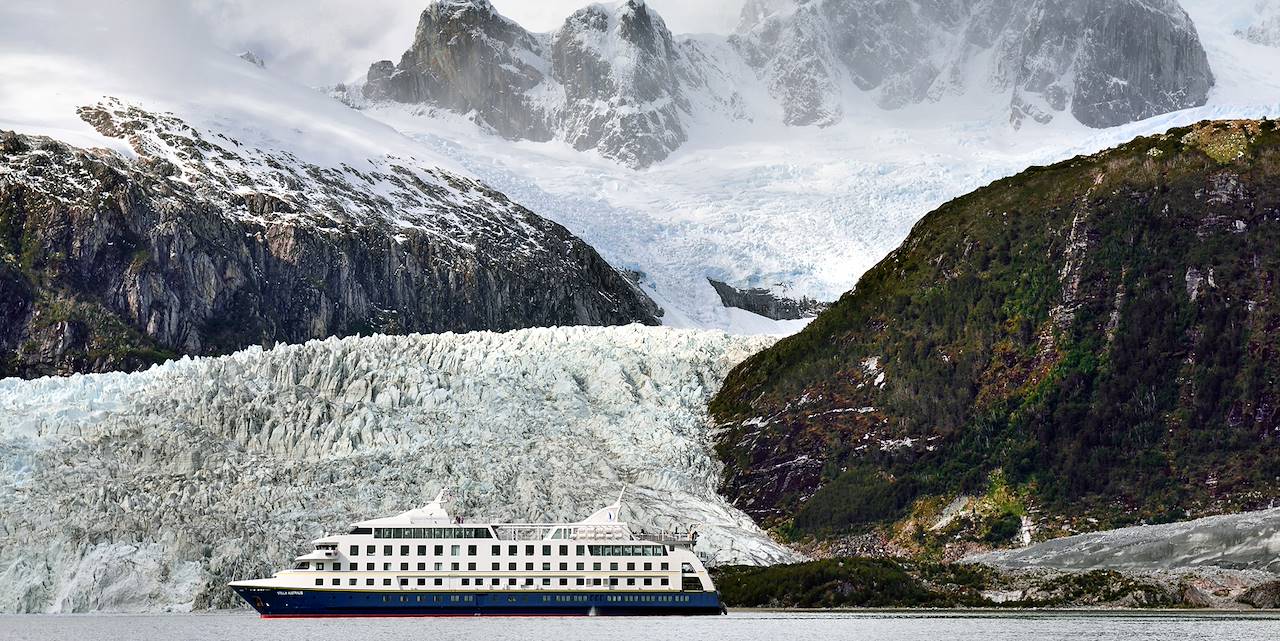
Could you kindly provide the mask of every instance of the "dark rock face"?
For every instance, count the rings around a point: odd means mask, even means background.
[[[1246,604],[1259,609],[1280,609],[1280,581],[1273,581],[1253,587],[1249,590],[1237,600],[1242,603]]]
[[[422,13],[412,47],[405,52],[398,66],[386,61],[374,62],[368,73],[364,93],[370,99],[386,99],[407,103],[428,103],[460,113],[474,113],[477,121],[505,137],[546,141],[552,138],[553,115],[528,92],[543,83],[545,66],[529,64],[545,57],[545,43],[497,13],[487,0],[450,0],[434,3]]]
[[[559,137],[580,150],[595,149],[606,156],[635,167],[644,167],[662,159],[686,140],[680,114],[688,110],[677,69],[683,59],[666,25],[640,0],[630,0],[612,8],[594,4],[575,13],[553,34],[532,34],[496,12],[488,0],[437,0],[423,12],[414,42],[397,66],[386,60],[371,65],[363,91],[365,99],[431,105],[472,116],[480,124],[507,138],[544,141]]]
[[[841,87],[844,82],[871,93],[880,107],[891,109],[970,92],[1011,93],[1011,119],[1018,124],[1028,118],[1047,123],[1056,113],[1068,111],[1088,127],[1109,127],[1204,103],[1214,80],[1193,24],[1175,0],[1037,0],[1030,2],[995,0],[907,3],[878,0],[754,0],[745,7],[742,27],[732,40],[783,105],[789,125],[830,124],[843,118]],[[967,86],[971,78],[986,78],[988,86]]]
[[[84,116],[101,130],[129,138],[141,159],[129,163],[110,153],[83,151],[48,139],[3,134],[0,159],[0,375],[32,376],[92,371],[133,370],[178,354],[221,354],[248,346],[354,334],[498,330],[536,326],[656,323],[656,307],[592,249],[563,228],[533,214],[476,182],[439,171],[388,164],[385,174],[360,176],[253,154],[213,143],[173,119],[115,105],[84,110]],[[162,139],[171,155],[195,161],[176,166],[162,160],[154,146]],[[257,161],[269,174],[217,173],[230,167],[250,167]],[[422,218],[394,219],[417,208]]]
[[[795,299],[780,296],[765,288],[756,288],[740,289],[726,283],[712,279],[708,279],[725,306],[739,308],[775,320],[793,320],[817,316],[829,306],[829,304],[807,298]]]
[[[765,521],[818,535],[850,533],[909,520],[916,510],[945,504],[956,496],[1012,495],[1041,536],[1264,508],[1280,493],[1280,352],[1280,301],[1274,294],[1280,270],[1280,126],[1271,121],[1206,122],[995,182],[924,217],[903,244],[804,330],[744,362],[731,373],[710,408],[722,431],[717,448],[726,464],[724,490],[742,508]]]

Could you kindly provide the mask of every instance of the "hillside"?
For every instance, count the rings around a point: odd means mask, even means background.
[[[1280,304],[1274,293],[1280,265],[1280,129],[1273,120],[1200,123],[1004,179],[944,205],[918,223],[904,242],[806,330],[749,359],[733,371],[710,407],[722,429],[717,449],[728,466],[723,490],[750,514],[795,535],[836,535],[878,530],[908,549],[977,541],[998,545],[1026,533],[1036,537],[1263,507],[1280,492],[1280,385]]]
[[[555,325],[657,323],[659,309],[591,247],[559,225],[528,210],[421,145],[327,97],[217,48],[185,22],[182,7],[137,4],[63,12],[14,5],[0,17],[0,147],[0,377],[139,369],[173,356],[225,354],[244,347],[358,334],[455,331]],[[103,25],[127,26],[150,21],[166,25],[150,39],[111,39]]]

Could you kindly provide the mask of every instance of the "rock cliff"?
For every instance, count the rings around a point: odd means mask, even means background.
[[[6,294],[0,307],[0,375],[32,376],[121,369],[134,370],[179,354],[221,354],[248,346],[357,334],[506,329],[542,325],[657,323],[653,304],[595,251],[560,226],[539,217],[475,181],[398,158],[379,160],[378,171],[322,167],[295,159],[286,152],[251,149],[223,136],[190,127],[177,118],[112,101],[80,110],[82,117],[108,136],[127,140],[137,157],[129,161],[109,151],[77,149],[51,139],[4,132],[0,147],[0,290]]]

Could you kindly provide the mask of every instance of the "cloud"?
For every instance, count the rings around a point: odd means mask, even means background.
[[[431,0],[194,0],[193,11],[220,45],[232,51],[253,50],[275,70],[291,75],[306,84],[323,85],[362,77],[371,62],[383,59],[397,60],[411,42],[419,16]],[[744,0],[648,0],[648,5],[662,16],[675,33],[728,33],[736,25]],[[567,16],[590,0],[492,0],[497,10],[533,31],[550,31],[559,26]]]

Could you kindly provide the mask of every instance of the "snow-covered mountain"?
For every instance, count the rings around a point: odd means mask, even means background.
[[[364,333],[516,328],[543,325],[655,323],[659,310],[622,274],[566,229],[518,205],[431,150],[360,114],[186,33],[182,9],[139,2],[74,12],[31,6],[6,6],[0,19],[0,131],[6,131],[0,153],[0,289],[6,294],[0,335],[0,376],[137,368],[177,354],[219,354],[251,345]],[[153,19],[167,28],[135,43],[112,38],[100,25]]]
[[[748,331],[789,331],[795,327],[764,323],[723,306],[707,277],[744,290],[759,287],[794,297],[831,301],[855,285],[860,274],[898,245],[921,216],[949,200],[1032,165],[1048,164],[1203,119],[1280,116],[1280,48],[1253,44],[1236,33],[1257,19],[1254,2],[1224,4],[1207,0],[1181,0],[1181,9],[1162,3],[1111,2],[1115,24],[1130,24],[1144,7],[1166,7],[1168,12],[1148,18],[1165,26],[1158,51],[1179,51],[1172,42],[1188,35],[1183,9],[1207,58],[1214,82],[1205,105],[1106,129],[1085,128],[1070,111],[1044,111],[1053,117],[1046,125],[1026,120],[1020,130],[1010,126],[1015,89],[1028,105],[1040,99],[1025,82],[1014,87],[1021,65],[993,76],[999,49],[968,44],[969,31],[946,32],[938,37],[970,53],[964,62],[937,43],[938,71],[924,100],[885,110],[874,102],[881,89],[865,90],[842,80],[832,101],[847,117],[825,127],[785,126],[786,113],[763,79],[769,67],[753,68],[730,42],[751,40],[760,22],[782,23],[794,1],[764,3],[762,16],[749,13],[738,36],[675,37],[686,58],[706,57],[695,67],[720,71],[703,79],[710,90],[682,90],[696,113],[685,120],[688,140],[664,160],[638,172],[591,152],[580,153],[560,138],[538,143],[494,135],[447,109],[388,101],[361,104],[363,111],[447,155],[515,199],[561,223],[599,249],[609,262],[643,273],[645,290],[667,310],[664,323]],[[995,39],[1008,53],[1022,35],[1011,27]],[[1096,74],[1135,74],[1134,68],[1112,69],[1090,59]],[[832,73],[850,75],[842,61],[831,59]],[[725,99],[719,106],[698,102],[709,94]],[[940,3],[883,3],[924,9]],[[1060,76],[1060,86],[1074,90],[1075,84]],[[976,15],[953,23],[976,24]],[[826,5],[811,1],[810,13]],[[1105,20],[1085,33],[1112,24]]]
[[[688,140],[690,128],[705,120],[780,119],[787,125],[830,125],[869,110],[969,98],[998,103],[1011,122],[1047,122],[1062,111],[1089,127],[1110,127],[1205,103],[1214,78],[1194,26],[1176,0],[1090,0],[1019,2],[1007,0],[907,3],[876,0],[750,0],[738,32],[726,40],[709,37],[674,37],[654,10],[640,0],[590,5],[576,12],[553,34],[532,34],[498,13],[488,0],[433,0],[421,17],[414,42],[398,64],[382,60],[371,67],[361,91],[363,98],[433,106],[464,114],[503,137],[538,141],[561,140],[580,150],[591,150],[635,168],[659,162]],[[748,100],[767,93],[773,101]]]
[[[177,361],[140,373],[0,381],[0,611],[159,610],[230,606],[235,600],[225,581],[266,574],[287,564],[308,541],[357,521],[425,504],[443,483],[455,490],[460,515],[514,520],[578,519],[627,489],[625,517],[639,529],[702,523],[698,549],[723,563],[761,563],[796,559],[716,494],[720,467],[712,448],[704,404],[731,367],[772,340],[634,326],[622,328],[535,329],[506,333],[332,339],[265,351],[255,348],[228,357]]]
[[[788,125],[831,124],[846,116],[856,117],[854,93],[865,92],[876,105],[887,110],[924,102],[940,102],[968,94],[1000,96],[1015,125],[1030,119],[1044,123],[1063,111],[1089,127],[1109,127],[1204,104],[1214,79],[1193,23],[1176,0],[975,0],[908,3],[877,0],[749,0],[735,44],[767,81],[772,94],[783,104]]]
[[[497,12],[488,0],[435,0],[422,13],[413,43],[397,65],[388,60],[373,63],[359,92],[365,100],[425,104],[468,115],[475,123],[507,138],[541,141],[560,139],[579,150],[593,150],[632,167],[644,167],[663,159],[687,140],[686,122],[695,107],[688,94],[707,93],[708,85],[699,63],[707,59],[692,41],[678,42],[658,15],[641,0],[625,0],[612,5],[591,4],[572,14],[555,33],[532,34]],[[732,115],[733,96],[727,99],[707,98],[704,102],[720,105]]]

